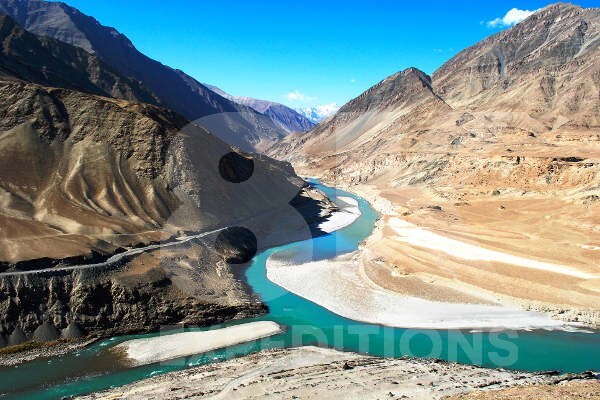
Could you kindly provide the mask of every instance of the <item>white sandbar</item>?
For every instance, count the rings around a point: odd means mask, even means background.
[[[213,330],[170,334],[148,338],[130,340],[117,345],[114,349],[125,351],[127,357],[137,365],[142,365],[164,361],[206,352],[251,341],[274,335],[283,331],[277,323],[270,321],[257,321]]]
[[[333,259],[296,265],[287,264],[271,257],[267,261],[267,278],[276,284],[339,315],[353,320],[395,327],[433,329],[490,329],[494,328],[517,329],[544,328],[549,329],[573,329],[562,321],[553,320],[544,314],[500,306],[437,302],[398,294],[376,286],[361,275],[353,253]]]
[[[337,198],[336,204],[339,208],[339,211],[334,212],[327,220],[319,224],[319,229],[324,232],[330,233],[350,225],[361,215],[358,205],[358,201],[351,197],[341,196]]]

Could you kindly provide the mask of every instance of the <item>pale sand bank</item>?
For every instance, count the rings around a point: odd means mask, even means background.
[[[384,359],[307,346],[289,349],[268,350],[215,364],[204,365],[143,380],[103,392],[86,395],[84,399],[128,399],[133,400],[201,398],[220,399],[350,399],[440,399],[446,396],[466,393],[483,389],[488,390],[512,387],[522,388],[537,384],[566,386],[573,383],[589,385],[591,391],[600,384],[586,375],[556,376],[515,371],[497,370],[424,359]],[[538,392],[532,392],[532,398],[542,398],[543,389]]]
[[[128,359],[136,365],[142,365],[164,361],[206,352],[251,341],[274,335],[283,331],[277,323],[270,321],[258,321],[214,330],[169,334],[150,338],[136,339],[124,342],[114,347],[115,351],[124,351]]]
[[[398,218],[389,218],[389,226],[399,235],[398,240],[416,246],[443,252],[451,256],[468,260],[474,260],[494,262],[509,264],[526,268],[536,269],[586,279],[591,279],[600,278],[600,275],[587,273],[568,266],[538,261],[484,248],[445,237]]]
[[[361,213],[358,206],[358,201],[351,197],[341,196],[337,198],[336,204],[340,210],[335,212],[325,221],[319,224],[319,229],[324,232],[330,233],[350,225],[357,219],[360,217]]]
[[[503,306],[436,302],[415,297],[405,296],[384,289],[372,283],[361,272],[354,252],[334,259],[307,263],[299,265],[292,265],[272,257],[267,260],[267,278],[287,290],[324,307],[339,315],[353,320],[396,327],[432,329],[490,329],[495,328],[518,329],[543,328],[550,329],[574,329],[574,325],[568,325],[561,321],[554,320],[542,313],[521,310]]]

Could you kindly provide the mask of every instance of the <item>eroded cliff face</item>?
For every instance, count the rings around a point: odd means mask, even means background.
[[[135,238],[127,235],[158,229],[178,205],[178,200],[168,189],[164,174],[164,158],[171,140],[186,121],[171,112],[150,106],[94,96],[63,89],[52,89],[17,81],[1,81],[0,85],[2,118],[0,147],[1,159],[0,189],[3,199],[1,216],[2,232],[0,258],[4,261],[13,262],[43,257],[60,258],[89,253],[91,249],[103,253],[113,251],[122,244],[149,240],[143,237]]]
[[[0,345],[15,345],[30,341],[44,342],[60,339],[71,339],[89,335],[102,337],[125,333],[156,331],[167,325],[182,324],[205,326],[222,322],[230,319],[256,316],[266,311],[265,307],[235,275],[229,266],[208,251],[199,251],[188,246],[169,250],[169,254],[154,252],[138,256],[109,267],[63,271],[50,270],[33,274],[0,276]],[[178,271],[176,266],[185,264],[188,270],[187,274]],[[184,277],[194,284],[185,285]]]

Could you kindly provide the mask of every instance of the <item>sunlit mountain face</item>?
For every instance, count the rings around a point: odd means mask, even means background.
[[[329,398],[560,399],[598,398],[600,365],[600,9],[597,5],[545,4],[529,0],[508,11],[500,2],[441,2],[425,7],[420,3],[321,2],[318,7],[307,2],[200,2],[84,1],[0,0],[0,397],[9,399],[106,398],[193,399],[207,394],[225,398]]]

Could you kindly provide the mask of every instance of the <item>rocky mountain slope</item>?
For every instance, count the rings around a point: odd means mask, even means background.
[[[59,88],[48,88],[20,81],[3,80],[0,84],[2,116],[0,150],[3,155],[0,182],[2,194],[2,260],[11,262],[42,257],[60,258],[95,251],[110,250],[109,242],[100,238],[108,235],[133,234],[157,229],[177,207],[178,199],[168,190],[164,175],[166,152],[172,139],[186,123],[183,118],[172,112],[148,105],[107,98]]]
[[[362,264],[371,281],[402,293],[444,301],[457,301],[474,296],[485,302],[493,301],[556,312],[566,318],[598,322],[598,279],[580,279],[546,271],[542,272],[505,263],[457,257],[453,248],[435,251],[411,243],[404,230],[393,229],[390,221],[403,220],[464,243],[536,260],[571,266],[591,276],[598,273],[600,241],[598,202],[600,191],[600,9],[557,4],[542,9],[524,21],[457,54],[430,77],[411,67],[384,80],[341,108],[336,115],[302,136],[290,136],[271,149],[270,155],[291,161],[300,173],[323,178],[338,185],[349,186],[370,199],[385,216],[363,253]]]
[[[1,0],[0,5],[0,14],[7,14],[26,30],[36,35],[49,37],[82,49],[101,60],[124,77],[136,82],[151,92],[152,104],[164,106],[179,113],[191,121],[214,114],[223,114],[223,120],[219,122],[219,129],[213,129],[215,134],[245,151],[261,151],[287,134],[269,118],[249,107],[236,103],[217,94],[183,72],[164,65],[146,56],[137,50],[128,38],[112,28],[104,26],[94,19],[63,3],[37,0]]]
[[[90,93],[136,101],[151,103],[156,101],[151,92],[136,81],[121,76],[110,67],[96,57],[81,49],[47,37],[37,36],[24,30],[11,18],[5,15],[0,15],[0,38],[2,42],[0,57],[0,75],[37,83],[43,85],[69,88]]]
[[[223,166],[226,172],[219,171],[223,155],[234,154],[229,146],[203,129],[186,123],[178,114],[158,107],[59,88],[51,88],[16,80],[0,80],[0,160],[0,264],[3,273],[0,277],[0,344],[17,344],[31,339],[41,341],[72,336],[71,332],[108,334],[154,329],[160,324],[187,321],[196,324],[205,324],[234,317],[254,315],[264,310],[224,261],[238,245],[218,246],[217,233],[194,244],[127,258],[104,268],[64,270],[56,267],[96,262],[128,247],[150,242],[168,241],[177,235],[233,226],[246,226],[256,237],[255,250],[288,240],[300,239],[311,234],[304,218],[287,203],[305,186],[287,163],[277,162],[265,157],[235,156],[252,163],[253,172],[247,184],[229,183],[230,174],[240,170],[236,160]],[[313,217],[320,215],[322,198],[298,195],[297,207]],[[38,270],[43,272],[24,274],[20,271]]]
[[[0,81],[2,115],[0,149],[2,153],[0,184],[2,191],[3,261],[17,261],[43,257],[61,258],[81,254],[89,250],[104,251],[128,235],[127,242],[143,241],[144,235],[162,229],[168,218],[175,218],[174,212],[181,208],[182,200],[198,208],[200,214],[197,220],[189,218],[181,223],[189,225],[186,229],[202,230],[221,226],[285,206],[304,185],[288,165],[263,157],[253,159],[253,185],[234,185],[224,179],[219,171],[219,159],[232,151],[230,147],[201,128],[189,126],[183,131],[186,121],[173,112],[148,105],[101,97],[63,89],[48,88],[19,81]],[[271,191],[284,193],[290,197],[284,201],[280,196],[267,194]]]
[[[189,122],[177,112],[142,101],[155,102],[154,91],[138,81],[124,76],[94,54],[60,41],[25,31],[8,16],[0,16],[0,116],[0,346],[94,334],[102,335],[152,330],[169,323],[210,324],[232,318],[254,316],[265,310],[230,264],[246,262],[256,251],[275,244],[306,238],[317,232],[307,222],[319,220],[332,206],[323,195],[307,188],[288,163],[237,151],[214,134],[220,126],[235,122],[242,126],[270,119],[253,111],[249,118],[219,119],[219,113],[205,124],[211,131]],[[197,232],[213,232],[205,236],[163,249],[156,247],[90,268],[80,266],[100,263],[128,249],[153,244],[163,246]],[[35,16],[47,16],[43,9]],[[16,2],[21,6],[33,3]]]
[[[265,100],[256,99],[249,97],[237,96],[233,96],[227,93],[215,86],[206,84],[204,85],[218,94],[235,102],[252,108],[256,111],[267,116],[288,133],[300,132],[304,132],[315,126],[315,123],[305,117],[294,110],[282,104]]]

